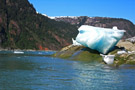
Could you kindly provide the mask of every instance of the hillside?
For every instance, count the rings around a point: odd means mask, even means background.
[[[61,21],[72,24],[72,25],[76,25],[78,27],[82,25],[90,25],[98,27],[111,28],[114,26],[116,26],[119,28],[117,29],[122,29],[126,30],[126,32],[123,38],[127,38],[135,36],[135,25],[131,22],[129,20],[118,18],[114,18],[100,17],[93,17],[82,16],[78,17],[55,17],[54,20],[59,21]]]
[[[76,37],[77,33],[77,28],[73,25],[66,23],[62,22],[58,22],[54,20],[49,19],[49,18],[37,13],[32,4],[29,3],[28,0],[0,0],[0,48],[15,49],[36,49],[36,50],[40,49],[44,49],[57,50],[72,43],[71,39],[72,37]]]
[[[124,38],[128,38],[134,36],[135,36],[135,27],[133,23],[127,20],[123,19],[113,18],[93,17],[82,16],[78,17],[63,17],[52,19],[51,19],[47,16],[43,16],[42,14],[38,13],[36,13],[36,11],[32,4],[29,3],[28,0],[0,0],[0,49],[25,49],[44,50],[48,50],[46,49],[53,50],[57,50],[61,49],[61,48],[71,44],[72,43],[71,38],[75,38],[78,33],[77,28],[82,25],[90,25],[95,26],[108,28],[112,28],[113,26],[117,26],[119,30],[120,29],[124,29],[128,31],[126,33],[124,37]]]

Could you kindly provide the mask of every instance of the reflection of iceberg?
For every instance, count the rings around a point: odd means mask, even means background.
[[[86,25],[82,25],[78,30],[79,30],[79,33],[76,38],[76,41],[81,44],[92,49],[99,51],[99,52],[104,54],[108,53],[108,51],[112,49],[122,37],[125,31],[126,30],[117,30],[117,27],[112,28],[114,29],[105,28],[95,27]]]

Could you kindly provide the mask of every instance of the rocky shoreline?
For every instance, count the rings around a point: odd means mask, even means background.
[[[105,64],[103,61],[102,57],[98,51],[94,50],[91,49],[80,45],[80,46],[73,45],[69,45],[69,46],[63,48],[59,51],[55,51],[57,52],[51,56],[54,57],[70,60],[74,60],[86,62],[95,62]],[[107,55],[115,55],[114,62],[111,66],[110,64],[110,66],[118,67],[122,65],[128,64],[129,65],[135,65],[135,44],[132,40],[128,39],[126,40],[120,40],[115,47],[114,50],[110,51]],[[10,50],[15,51],[23,51],[20,49],[4,49],[0,48],[0,51],[6,51]],[[26,51],[38,51],[36,50],[26,49],[28,50],[23,50]],[[120,51],[122,51],[122,53],[117,53]]]
[[[88,62],[96,62],[105,64],[102,59],[102,56],[99,55],[101,54],[97,51],[90,49],[86,47],[82,46],[80,46],[70,45],[62,49],[51,56],[64,59],[72,60],[76,60]],[[122,40],[120,41],[119,41],[115,48],[113,48],[115,49],[111,51],[107,54],[110,55],[115,55],[114,62],[112,65],[109,66],[119,67],[119,66],[124,64],[135,65],[135,44],[127,40]],[[119,53],[117,52],[121,51],[124,53]]]

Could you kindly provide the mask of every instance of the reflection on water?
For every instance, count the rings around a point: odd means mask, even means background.
[[[83,62],[75,61],[64,60],[56,58],[48,57],[44,56],[47,55],[54,53],[52,52],[26,52],[23,54],[14,54],[11,52],[0,52],[0,90],[134,90],[135,86],[134,84],[135,82],[135,69],[130,68],[111,68],[111,67],[96,63],[87,63]]]

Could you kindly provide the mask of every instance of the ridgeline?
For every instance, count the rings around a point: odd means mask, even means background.
[[[56,17],[55,20],[57,21],[61,21],[72,24],[72,25],[76,25],[78,27],[82,25],[89,25],[97,27],[110,28],[114,27],[112,26],[116,26],[119,28],[117,29],[123,30],[121,29],[126,30],[126,32],[123,38],[124,39],[129,38],[135,36],[135,26],[131,21],[124,19],[120,18],[116,18],[102,17],[93,17],[81,16],[79,17]]]

